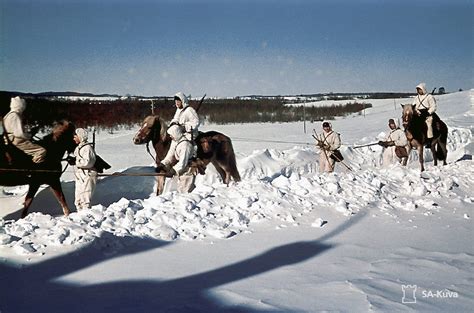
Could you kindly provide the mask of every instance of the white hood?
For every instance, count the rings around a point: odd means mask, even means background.
[[[80,141],[80,142],[84,142],[88,140],[88,133],[85,129],[81,128],[77,128],[75,131],[76,135],[79,137]]]
[[[394,117],[395,118],[391,118],[389,121],[390,123],[390,120],[393,120],[394,124],[395,124],[396,128],[399,128],[399,124],[398,119]]]
[[[188,100],[184,93],[183,92],[179,92],[174,95],[174,96],[179,98],[181,101],[183,105],[183,108],[187,107],[189,104],[188,105]]]
[[[418,89],[418,88],[422,90],[424,96],[425,95],[427,94],[426,88],[426,84],[424,83],[421,83],[415,87]]]
[[[18,96],[17,97],[11,98],[11,102],[10,105],[11,111],[16,111],[14,112],[22,113],[26,108],[26,101]]]

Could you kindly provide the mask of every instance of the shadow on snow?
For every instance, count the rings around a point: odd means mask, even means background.
[[[337,246],[321,242],[342,232],[359,221],[365,215],[360,213],[317,240],[297,242],[283,245],[269,250],[261,254],[217,269],[180,278],[163,281],[155,280],[128,280],[94,284],[66,283],[58,280],[62,276],[79,271],[108,260],[164,247],[171,243],[145,238],[119,237],[106,233],[91,244],[80,250],[39,263],[19,268],[0,263],[0,292],[2,300],[0,304],[0,312],[32,312],[39,311],[52,313],[57,312],[256,312],[268,311],[242,306],[230,305],[211,297],[208,293],[212,288],[261,274],[285,266],[293,265],[313,258]],[[121,268],[120,271],[133,271],[135,268]],[[275,312],[273,307],[270,311]]]
[[[118,201],[122,198],[131,199],[146,199],[153,193],[155,181],[155,177],[149,176],[130,176],[124,177],[116,176],[114,177],[106,177],[98,181],[96,189],[92,199],[92,205],[100,204],[107,207],[113,203]],[[37,193],[29,210],[29,213],[38,212],[55,216],[62,215],[62,210],[58,202],[49,188],[45,188]],[[68,182],[61,182],[62,188],[71,212],[75,212],[74,201],[74,194],[75,184],[72,180]],[[154,167],[131,167],[121,173],[154,173]],[[3,220],[16,220],[20,219],[21,211],[19,207],[18,210],[5,216]]]

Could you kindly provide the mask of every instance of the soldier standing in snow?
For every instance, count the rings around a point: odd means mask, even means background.
[[[178,192],[183,193],[190,193],[195,187],[196,169],[189,166],[190,161],[193,155],[194,148],[191,142],[183,132],[181,127],[177,125],[172,125],[167,132],[171,137],[175,146],[174,152],[170,149],[165,157],[157,167],[155,171],[163,173],[170,177],[174,176],[178,176]],[[175,163],[176,163],[172,168],[171,165]]]
[[[77,128],[75,132],[74,139],[75,143],[79,145],[74,149],[74,157],[67,157],[68,164],[75,165],[75,205],[78,211],[84,209],[89,209],[91,206],[91,199],[96,187],[97,177],[97,172],[94,166],[96,159],[96,155],[92,143],[88,143],[88,132],[82,128]]]
[[[408,157],[408,154],[406,149],[408,142],[405,132],[400,129],[397,125],[394,119],[389,119],[388,123],[390,130],[390,132],[384,141],[379,141],[378,144],[385,148],[383,152],[383,166],[388,166],[396,161],[401,162],[405,165]]]
[[[316,138],[318,142],[317,144],[321,151],[319,161],[320,168],[320,172],[327,172],[329,173],[334,171],[335,164],[336,160],[332,155],[341,145],[340,135],[332,130],[332,125],[328,122],[324,122],[322,125],[323,129],[323,133],[319,134]]]
[[[10,110],[3,119],[3,126],[8,135],[8,138],[11,143],[26,154],[31,156],[34,163],[41,163],[44,161],[46,154],[46,150],[40,145],[32,143],[31,140],[32,136],[25,131],[22,119],[22,114],[26,108],[26,101],[18,96],[11,99]]]
[[[426,143],[427,147],[430,147],[433,136],[433,130],[432,126],[433,118],[433,113],[435,113],[437,107],[435,98],[431,94],[427,93],[425,83],[421,83],[416,87],[417,95],[414,100],[413,105],[415,106],[415,110],[416,114],[424,118],[426,122],[427,128],[427,141]]]

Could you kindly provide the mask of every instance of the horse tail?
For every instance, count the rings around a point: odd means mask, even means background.
[[[443,121],[439,120],[438,123],[440,123],[438,144],[436,145],[436,149],[435,154],[437,159],[440,160],[446,160],[447,156],[447,144],[448,130],[447,126]]]
[[[230,139],[228,141],[228,164],[230,173],[234,181],[239,182],[237,181],[241,181],[241,178],[237,167],[235,155],[232,143]]]
[[[447,143],[448,131],[447,125],[443,122],[441,120],[441,133],[440,140],[445,144]]]

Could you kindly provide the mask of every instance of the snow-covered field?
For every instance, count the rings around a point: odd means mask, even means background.
[[[474,251],[473,238],[474,178],[472,133],[474,126],[474,90],[437,97],[439,115],[448,123],[448,166],[433,167],[430,151],[426,152],[427,170],[420,175],[418,161],[413,159],[406,168],[396,165],[386,169],[380,166],[381,146],[353,149],[354,145],[373,142],[384,136],[389,118],[401,116],[400,103],[410,103],[410,99],[366,100],[374,105],[363,114],[332,120],[333,128],[340,133],[344,144],[341,150],[352,172],[339,163],[334,174],[318,174],[319,151],[311,143],[311,129],[321,132],[321,124],[307,124],[307,134],[303,133],[303,123],[226,125],[204,125],[203,130],[218,130],[232,137],[242,182],[225,187],[212,169],[198,179],[198,188],[190,194],[177,194],[171,182],[166,193],[158,197],[153,195],[153,177],[108,177],[99,181],[92,210],[64,217],[51,192],[46,189],[39,192],[26,219],[17,219],[26,187],[3,188],[0,194],[0,312],[304,312],[337,311],[347,312],[390,311],[471,312],[474,305]],[[143,147],[132,145],[133,130],[114,133],[98,133],[97,152],[113,166],[112,171],[150,172],[152,161]],[[72,206],[74,184],[69,169],[63,177],[63,185],[68,201]]]

